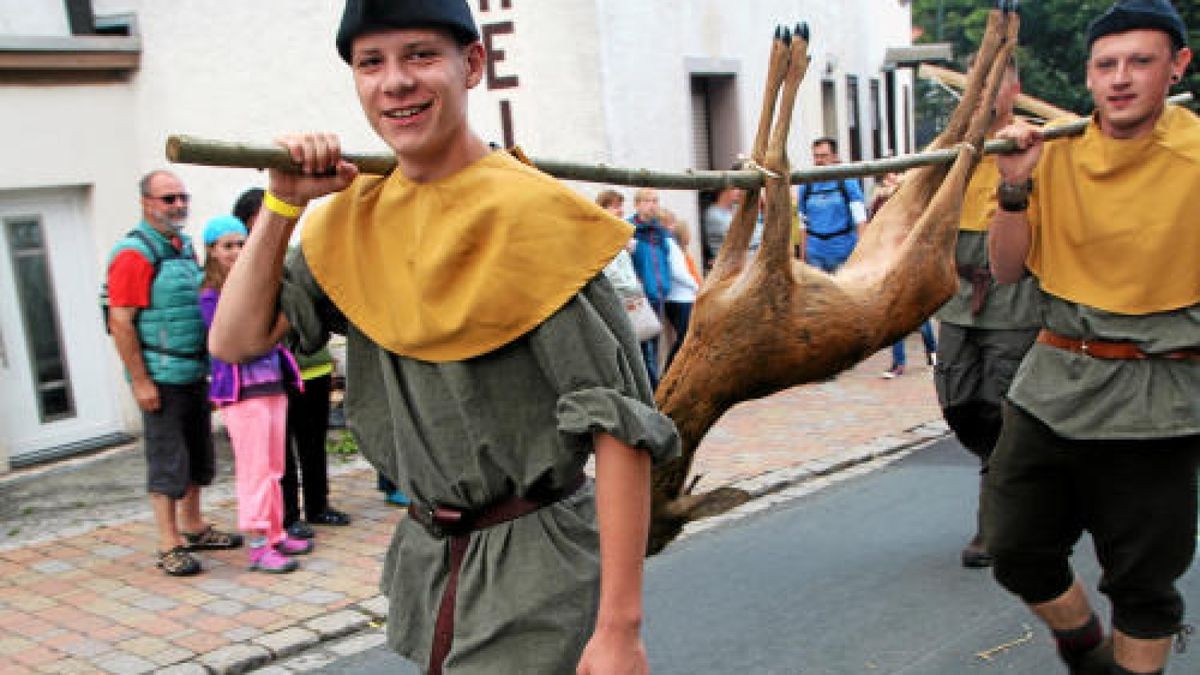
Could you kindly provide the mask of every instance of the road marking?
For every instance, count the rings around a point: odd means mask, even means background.
[[[1034,633],[1033,629],[1027,624],[1023,624],[1024,634],[1015,639],[980,652],[976,653],[976,657],[984,661],[991,661],[993,657],[1003,652],[1018,646],[1032,642]]]

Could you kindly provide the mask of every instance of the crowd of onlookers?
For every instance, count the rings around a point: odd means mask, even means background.
[[[661,374],[670,364],[686,336],[693,306],[702,281],[699,269],[687,248],[689,237],[687,226],[670,211],[661,207],[657,190],[643,187],[635,192],[633,200],[634,212],[628,219],[635,229],[627,248],[618,254],[605,270],[625,304],[638,337],[652,388],[656,388]],[[625,218],[624,197],[614,190],[606,190],[597,195],[597,204],[618,217]],[[665,342],[670,347],[660,354],[660,345]]]
[[[248,542],[249,569],[282,574],[298,567],[294,557],[312,551],[316,534],[313,526],[348,526],[351,516],[331,506],[328,497],[326,438],[329,425],[335,364],[327,348],[312,354],[293,353],[280,342],[288,328],[284,320],[273,327],[277,345],[249,363],[226,363],[206,353],[207,330],[217,310],[222,288],[265,201],[263,189],[249,189],[238,198],[230,214],[213,217],[202,230],[203,266],[183,229],[191,199],[180,180],[168,171],[152,171],[140,181],[142,221],[117,242],[109,258],[104,295],[109,327],[143,417],[148,488],[158,537],[157,566],[171,576],[188,576],[202,571],[196,551],[237,548]],[[238,533],[219,531],[201,515],[200,490],[211,483],[216,471],[211,428],[211,410],[219,411],[234,453]],[[380,483],[391,503],[408,503],[402,492]]]

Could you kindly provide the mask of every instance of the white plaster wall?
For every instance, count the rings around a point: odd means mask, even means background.
[[[71,34],[64,4],[61,0],[0,0],[0,35],[43,36],[63,36]]]
[[[184,133],[221,139],[266,142],[284,131],[327,130],[340,134],[345,147],[361,151],[387,151],[370,129],[358,106],[349,69],[337,55],[333,42],[342,4],[325,0],[171,0],[96,0],[96,14],[136,11],[143,42],[142,67],[133,84],[139,172],[165,164],[162,147],[169,133]],[[497,76],[517,76],[519,84],[515,89],[488,90],[486,81],[471,93],[470,117],[473,126],[485,140],[502,142],[499,106],[502,99],[511,104],[515,138],[531,155],[606,161],[604,109],[591,103],[600,99],[597,35],[587,28],[595,25],[594,4],[585,0],[515,2],[509,11],[494,0],[488,12],[476,14],[479,25],[511,21],[513,33],[494,37],[494,46],[504,51],[504,61],[496,66]],[[247,186],[265,184],[265,175],[255,171],[179,166],[174,168],[194,195],[190,232],[198,233],[207,217],[227,212],[235,197]]]
[[[796,166],[811,163],[810,141],[823,133],[820,81],[827,64],[833,63],[832,78],[836,81],[842,141],[846,141],[845,75],[859,75],[863,127],[868,129],[869,79],[880,76],[886,47],[911,45],[911,24],[908,9],[896,0],[744,0],[735,4],[724,0],[694,0],[686,3],[646,2],[642,0],[598,0],[603,50],[604,96],[608,122],[610,154],[621,163],[670,170],[684,169],[692,164],[691,106],[685,58],[720,59],[738,64],[737,84],[743,148],[750,148],[757,125],[771,39],[777,24],[793,26],[800,20],[809,23],[811,66],[799,93],[789,140],[789,155]],[[695,228],[698,218],[695,195],[689,192],[664,192],[662,203],[678,213]],[[863,149],[871,148],[867,136]]]
[[[129,86],[112,86],[30,87],[0,86],[0,143],[10,161],[0,162],[0,192],[25,188],[84,186],[87,197],[83,206],[83,218],[92,225],[90,257],[79,260],[58,260],[56,264],[77,266],[78,273],[90,279],[99,279],[107,251],[113,240],[138,220],[137,186],[131,178],[138,169],[130,139],[134,134]],[[127,427],[136,425],[137,414],[131,398],[121,408]],[[122,377],[114,351],[104,350],[113,356],[110,371],[114,382]],[[96,310],[95,339],[105,339]]]
[[[897,0],[849,0],[833,3],[816,0],[694,0],[686,3],[633,0],[513,0],[511,10],[492,0],[486,13],[472,2],[479,25],[511,21],[513,34],[495,36],[494,45],[505,52],[496,74],[519,78],[516,88],[489,91],[486,81],[471,95],[471,122],[484,139],[501,141],[499,105],[505,99],[511,106],[516,141],[531,155],[678,170],[693,165],[689,79],[684,63],[688,57],[729,59],[739,64],[738,86],[744,148],[749,146],[756,124],[770,36],[776,23],[808,20],[813,32],[811,74],[803,85],[791,136],[790,153],[797,163],[809,161],[808,143],[821,129],[819,78],[831,54],[838,63],[834,72],[845,140],[845,74],[858,73],[865,112],[870,78],[878,76],[885,48],[910,43],[908,12]],[[325,0],[171,0],[95,0],[96,14],[136,11],[143,41],[143,65],[133,84],[138,172],[164,164],[162,146],[169,132],[264,142],[287,130],[321,129],[339,132],[347,148],[384,150],[359,112],[349,73],[331,44],[342,4]],[[226,211],[242,188],[266,181],[259,172],[182,166],[175,168],[194,194],[192,231],[197,233],[206,218]],[[662,201],[694,226],[698,219],[694,193],[666,192]],[[604,186],[583,184],[575,186],[590,196]]]
[[[252,3],[228,0],[95,0],[96,14],[135,12],[142,40],[142,65],[131,86],[135,121],[132,139],[137,169],[132,179],[149,170],[168,166],[163,149],[169,134],[187,134],[218,139],[268,143],[280,132],[308,130],[334,131],[343,137],[346,146],[359,150],[382,150],[358,108],[347,68],[337,55],[332,42],[341,4],[322,0],[257,0]],[[265,185],[265,174],[257,171],[177,165],[168,167],[181,178],[193,196],[188,232],[198,237],[207,218],[229,212],[235,198],[245,187]]]
[[[796,164],[809,162],[808,144],[822,127],[819,80],[832,54],[844,127],[844,74],[859,73],[865,110],[870,77],[878,76],[885,48],[910,44],[909,11],[896,0],[690,0],[686,2],[647,2],[643,0],[513,0],[511,10],[492,0],[486,13],[472,0],[480,25],[512,22],[513,34],[495,36],[495,47],[505,52],[496,74],[519,78],[516,88],[488,90],[486,82],[471,94],[471,123],[484,139],[501,141],[499,102],[510,102],[516,140],[533,156],[670,170],[691,168],[694,154],[687,59],[708,58],[736,63],[741,147],[748,148],[757,123],[767,53],[775,24],[807,20],[812,28],[812,68],[802,89],[792,130],[790,152]],[[328,130],[342,135],[344,146],[358,151],[386,150],[361,116],[349,72],[332,45],[342,3],[326,0],[94,0],[96,15],[134,13],[143,45],[141,69],[126,84],[19,87],[0,86],[0,138],[8,155],[22,161],[0,163],[0,189],[69,185],[90,186],[87,214],[94,224],[95,270],[100,269],[112,242],[139,218],[135,180],[149,169],[167,166],[162,147],[171,132],[264,143],[285,130]],[[174,166],[194,197],[189,232],[197,236],[208,217],[226,212],[245,187],[265,184],[266,176],[256,171]],[[61,1],[0,0],[0,33],[65,35],[69,30]],[[696,194],[686,191],[665,191],[661,200],[695,229],[698,222]],[[577,188],[591,196],[604,186],[578,183]],[[629,210],[633,189],[625,189]]]
[[[472,127],[487,141],[502,142],[499,109],[501,101],[509,101],[512,109],[514,140],[530,156],[586,162],[615,162],[608,143],[609,113],[603,106],[602,40],[598,30],[595,0],[514,0],[510,9],[504,9],[500,0],[490,0],[488,12],[479,12],[479,2],[471,3],[482,31],[488,24],[511,23],[513,33],[494,38],[493,49],[502,50],[504,61],[496,65],[498,77],[517,76],[518,84],[515,88],[488,90],[486,81],[472,94],[470,116]],[[571,183],[574,188],[592,197],[606,186],[587,183]]]

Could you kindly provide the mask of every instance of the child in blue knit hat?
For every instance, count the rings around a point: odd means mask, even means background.
[[[277,343],[269,352],[247,362],[234,364],[211,358],[209,399],[217,405],[229,435],[234,454],[239,529],[245,531],[250,541],[249,554],[250,569],[271,573],[286,573],[298,568],[291,556],[311,552],[312,541],[289,536],[283,528],[283,505],[280,483],[285,461],[287,406],[286,386],[303,387],[298,367],[291,353]],[[229,215],[212,218],[203,230],[206,258],[199,302],[206,325],[211,326],[226,277],[238,258],[248,232],[239,218]]]

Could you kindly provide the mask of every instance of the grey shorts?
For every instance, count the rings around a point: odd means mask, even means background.
[[[176,499],[182,498],[190,484],[204,486],[212,483],[215,473],[215,460],[211,429],[211,410],[207,398],[208,386],[206,381],[183,385],[157,383],[161,407],[155,412],[143,411],[144,445],[147,464],[147,491]]]

